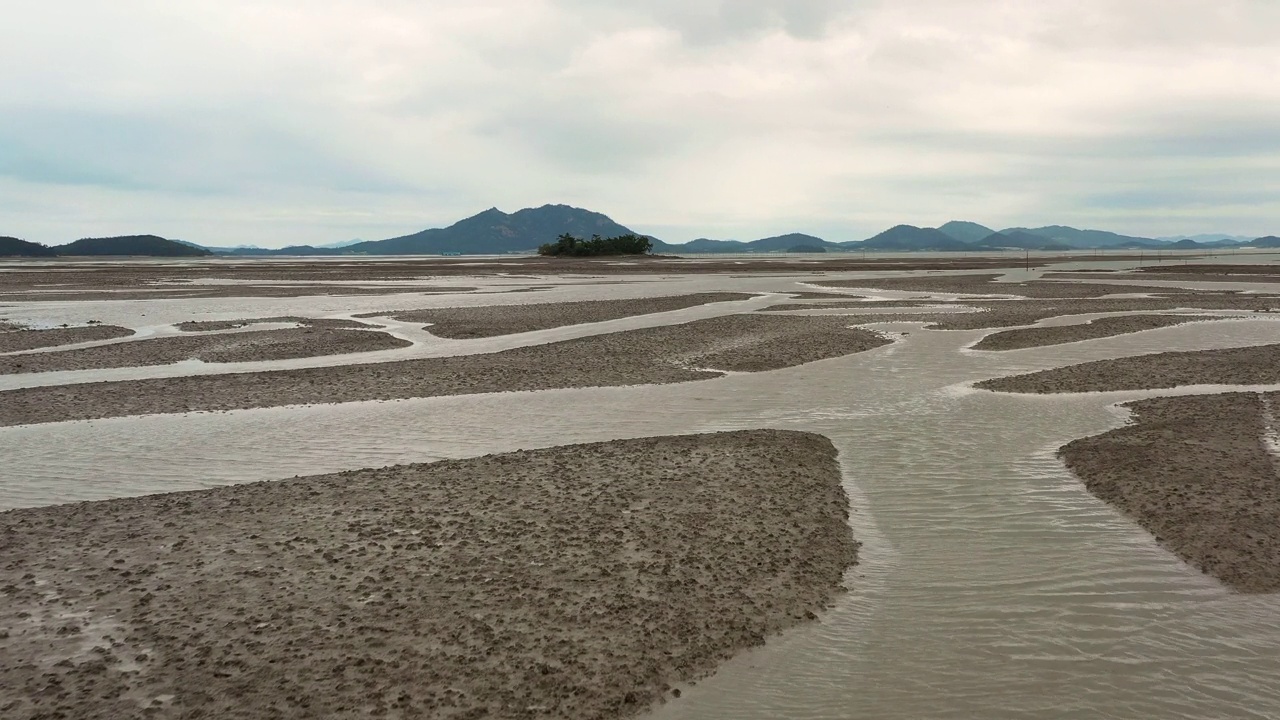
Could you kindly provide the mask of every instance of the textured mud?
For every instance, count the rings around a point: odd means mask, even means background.
[[[1274,459],[1268,451],[1266,435],[1273,432],[1270,408],[1280,397],[1248,393],[1152,399],[1128,404],[1134,414],[1132,425],[1065,445],[1059,454],[1093,494],[1124,512],[1175,554],[1234,589],[1246,592],[1280,592],[1280,484]]]
[[[605,321],[638,315],[671,311],[711,303],[746,300],[754,296],[743,293],[702,293],[688,295],[634,299],[449,308],[381,313],[402,321],[431,323],[428,332],[439,337],[459,339],[487,337],[554,328],[563,326]]]
[[[928,328],[938,330],[969,330],[1032,325],[1046,319],[1064,316],[1103,313],[1151,313],[1164,311],[1202,309],[1246,312],[1271,312],[1280,309],[1280,297],[1227,292],[1218,293],[1175,294],[1160,298],[1084,299],[981,299],[916,302],[908,301],[889,303],[885,307],[922,307],[927,311],[912,317],[916,321],[929,323]],[[863,308],[863,304],[818,303],[811,305],[791,304],[774,306],[761,312],[801,310],[846,310]],[[967,309],[969,312],[928,313],[926,308],[948,308]]]
[[[1055,299],[1072,298],[1095,298],[1118,294],[1149,293],[1167,293],[1172,290],[1168,287],[1114,284],[1095,284],[1038,280],[1022,282],[998,282],[999,274],[971,274],[967,275],[867,279],[840,281],[822,281],[815,284],[824,287],[868,288],[899,291],[914,291],[934,293],[987,295],[1014,295],[1027,298]]]
[[[0,515],[0,713],[6,718],[298,718],[305,717],[604,718],[633,716],[744,648],[762,644],[771,634],[811,618],[831,601],[857,554],[834,448],[824,437],[802,433],[763,430],[609,442],[128,499],[12,511]]]
[[[0,357],[0,374],[26,373],[162,365],[194,360],[210,363],[246,362],[344,354],[407,347],[412,342],[378,331],[303,327],[295,329],[225,333],[197,336],[182,336],[140,340],[80,349]]]
[[[1179,315],[1127,315],[1100,318],[1084,323],[1062,326],[1026,328],[999,332],[988,335],[972,347],[978,350],[1011,350],[1076,342],[1119,335],[1199,321],[1205,321],[1213,319],[1205,316]]]
[[[274,316],[276,317],[250,318],[230,320],[185,321],[174,325],[176,329],[186,332],[206,332],[221,331],[244,328],[251,328],[255,325],[274,323],[291,323],[316,328],[340,328],[357,329],[369,327],[368,325],[354,320],[336,319],[320,319],[295,316]]]
[[[95,324],[90,326],[33,330],[34,329],[13,329],[0,333],[0,353],[30,350],[42,348],[127,337],[136,334],[132,329],[116,326]]]
[[[469,292],[475,288],[435,288],[412,285],[378,286],[334,285],[211,285],[170,288],[130,289],[11,293],[0,292],[0,302],[87,302],[100,301],[223,298],[279,298],[337,296],[408,295],[418,294],[431,295]]]
[[[892,342],[876,333],[854,328],[843,317],[798,317],[744,314],[701,320],[683,324],[613,333],[486,354],[291,370],[181,377],[26,388],[0,392],[0,426],[146,414],[226,410],[299,404],[347,402],[523,390],[684,382],[720,376],[720,371],[759,371],[777,369],[871,349]]]
[[[1158,353],[1090,362],[1037,372],[981,381],[975,387],[995,391],[1036,394],[1173,388],[1181,386],[1207,384],[1255,385],[1280,383],[1280,343],[1236,348]]]

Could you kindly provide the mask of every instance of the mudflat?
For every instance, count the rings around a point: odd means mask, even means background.
[[[1035,394],[1172,388],[1181,386],[1205,384],[1225,384],[1250,385],[1280,383],[1280,344],[1209,350],[1157,353],[1083,363],[1033,373],[986,380],[976,383],[975,387],[994,391]]]
[[[168,292],[225,292],[240,288],[269,287],[284,280],[302,287],[323,288],[334,282],[382,282],[425,283],[440,277],[535,277],[547,275],[629,275],[715,273],[799,273],[889,270],[965,270],[1009,267],[1009,258],[912,257],[863,259],[860,254],[834,254],[824,257],[791,258],[779,257],[730,258],[710,256],[687,258],[655,256],[621,258],[552,258],[525,256],[441,258],[430,256],[384,259],[358,257],[335,259],[298,257],[284,260],[253,258],[225,258],[172,262],[107,262],[63,260],[51,265],[13,264],[5,268],[5,293],[32,294],[101,290],[105,289]],[[207,279],[230,280],[246,284],[216,286],[195,284]],[[1034,259],[1033,266],[1073,257],[1066,253],[1060,257]],[[467,288],[446,288],[456,292]]]
[[[1198,321],[1212,320],[1212,317],[1187,315],[1126,315],[1100,318],[1084,323],[1061,326],[1024,328],[993,333],[986,336],[974,345],[972,349],[999,351],[1053,345],[1113,336]]]
[[[1067,298],[1095,298],[1118,294],[1149,293],[1166,293],[1172,291],[1168,287],[1112,284],[1092,284],[1077,282],[1063,282],[1036,280],[1021,282],[998,282],[999,274],[970,274],[961,275],[894,278],[882,278],[836,281],[823,281],[816,283],[823,287],[871,288],[885,290],[959,294],[990,295],[1015,295],[1028,298],[1062,299]]]
[[[7,718],[292,718],[311,717],[598,718],[634,716],[735,653],[816,615],[840,590],[844,572],[858,559],[834,447],[825,437],[805,433],[757,430],[616,441],[192,491],[0,513],[0,714]]]
[[[411,346],[409,341],[379,331],[306,327],[302,328],[146,339],[79,349],[0,357],[0,374],[26,373],[172,364],[187,360],[199,360],[210,363],[241,362],[335,355]]]
[[[1243,312],[1269,312],[1280,309],[1280,297],[1264,296],[1228,292],[1218,293],[1177,294],[1159,298],[1001,299],[943,300],[918,301],[910,300],[880,302],[879,307],[922,308],[958,307],[970,309],[971,312],[930,313],[926,312],[913,316],[916,321],[931,323],[926,327],[932,330],[970,330],[1031,325],[1045,319],[1064,316],[1101,313],[1153,313],[1162,311],[1186,309],[1227,310]],[[760,312],[801,310],[846,310],[877,306],[877,303],[817,303],[808,305],[790,303],[773,306]],[[1209,319],[1198,315],[1196,319]]]
[[[1151,399],[1125,405],[1133,411],[1133,424],[1104,434],[1071,442],[1059,450],[1060,456],[1091,493],[1125,513],[1176,555],[1233,588],[1245,592],[1275,592],[1280,590],[1280,485],[1274,460],[1266,447],[1266,434],[1272,431],[1271,407],[1278,399],[1275,394],[1234,393],[1226,394]]]
[[[96,324],[83,327],[54,328],[50,329],[12,329],[0,334],[0,353],[31,350],[40,348],[127,337],[136,334],[132,329],[117,326]]]
[[[401,321],[430,323],[429,332],[439,337],[458,339],[487,337],[587,323],[598,322],[645,314],[664,312],[718,302],[747,300],[754,296],[743,293],[700,293],[687,295],[617,300],[588,301],[448,308],[382,313]]]
[[[270,317],[224,320],[185,321],[175,324],[175,328],[184,332],[208,332],[247,328],[260,324],[279,323],[293,323],[309,327],[322,328],[340,328],[355,329],[368,328],[366,324],[353,320],[308,318],[297,316],[275,316]]]
[[[684,382],[721,376],[721,371],[755,371],[772,370],[868,350],[892,342],[877,333],[848,327],[851,323],[837,316],[798,317],[757,314],[739,314],[668,326],[611,333],[493,353],[302,369],[34,387],[0,392],[0,426],[147,414],[226,410],[287,405],[397,399],[492,392]]]

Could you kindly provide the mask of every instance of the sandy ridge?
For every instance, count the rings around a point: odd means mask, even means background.
[[[1280,592],[1280,486],[1274,462],[1264,446],[1262,404],[1259,394],[1235,393],[1146,400],[1125,405],[1134,411],[1134,424],[1100,435],[1075,441],[1061,448],[1058,454],[1093,494],[1124,512],[1175,554],[1233,588],[1245,592]]]
[[[309,318],[297,316],[276,316],[272,317],[252,318],[229,320],[186,321],[175,324],[177,330],[185,332],[201,332],[222,331],[250,327],[258,324],[277,323],[294,323],[310,327],[336,329],[334,328],[360,329],[369,327],[368,325],[354,320]]]
[[[680,382],[717,377],[720,372],[692,368],[750,371],[771,370],[867,350],[892,342],[878,334],[854,328],[841,317],[795,317],[743,314],[700,320],[682,324],[618,332],[485,354],[303,369],[35,387],[0,392],[0,426],[145,414],[224,410],[299,404],[349,402],[507,391]]]
[[[986,380],[976,383],[975,387],[994,391],[1037,394],[1172,388],[1189,385],[1212,384],[1253,385],[1280,383],[1280,343],[1236,348],[1158,353],[1090,362],[1026,374]]]
[[[92,325],[84,327],[58,328],[38,330],[18,329],[0,333],[0,353],[30,350],[41,348],[126,337],[136,334],[132,329],[109,325]]]
[[[885,290],[959,294],[992,295],[1016,295],[1027,298],[1050,299],[1079,298],[1096,298],[1115,294],[1187,292],[1160,286],[1106,284],[1034,280],[1023,282],[995,282],[999,274],[964,275],[866,279],[839,281],[821,281],[816,284],[822,287],[868,288]]]
[[[972,347],[976,350],[1002,351],[1060,344],[1120,335],[1192,322],[1212,320],[1212,317],[1188,315],[1126,315],[1098,318],[1086,323],[1061,326],[1026,328],[997,332],[986,336]]]
[[[585,301],[429,309],[376,314],[402,321],[432,323],[427,329],[434,336],[457,339],[479,338],[554,328],[562,326],[604,321],[639,315],[671,311],[712,303],[747,300],[755,296],[747,293],[701,293],[685,295],[619,300]]]
[[[195,359],[211,363],[243,362],[345,354],[411,346],[411,342],[383,332],[367,330],[318,328],[298,328],[281,330],[242,332],[200,336],[172,336],[62,351],[0,357],[0,374],[26,373],[160,365]]]
[[[857,556],[834,447],[821,435],[762,430],[617,441],[127,499],[0,512],[0,712],[6,717],[298,718],[303,717],[604,718],[633,716],[664,697],[674,684],[703,677],[730,656],[814,615],[830,602]]]

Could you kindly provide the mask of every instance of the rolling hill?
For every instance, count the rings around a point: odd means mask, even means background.
[[[58,255],[54,249],[41,244],[27,241],[14,237],[0,236],[0,257],[52,257]]]
[[[814,236],[802,233],[791,233],[749,241],[727,240],[717,240],[700,238],[681,244],[662,244],[665,252],[711,253],[791,252],[793,248],[802,247],[809,248],[797,252],[813,252],[814,250],[841,249],[839,245]]]
[[[164,257],[190,257],[207,256],[214,253],[206,249],[152,235],[125,236],[94,238],[84,238],[65,245],[57,246],[52,249],[60,256],[141,256]]]
[[[898,225],[863,241],[856,241],[840,244],[847,249],[859,249],[893,251],[966,251],[975,249],[972,245],[954,238],[934,228],[921,228],[909,225]]]
[[[340,249],[343,254],[391,255],[396,254],[438,254],[446,252],[473,254],[486,254],[531,251],[545,243],[554,242],[559,235],[567,233],[586,239],[596,234],[607,237],[634,233],[603,214],[564,205],[545,205],[538,208],[527,208],[508,215],[495,207],[444,228],[428,229],[409,235],[377,241],[368,241],[352,244]]]
[[[1160,247],[1164,245],[1150,238],[1144,238],[1122,235],[1106,231],[1092,230],[1083,230],[1067,226],[1054,225],[1037,228],[1011,228],[999,231],[1003,234],[1008,235],[1014,232],[1023,232],[1056,241],[1072,248],[1088,249],[1097,248],[1145,247]]]
[[[1002,232],[995,232],[973,245],[977,247],[1000,249],[1010,248],[1028,250],[1063,251],[1073,249],[1069,245],[1037,235],[1021,231],[1013,230]]]
[[[962,221],[950,221],[936,228],[941,232],[957,240],[969,243],[978,243],[988,238],[997,231],[974,222]]]
[[[669,249],[674,252],[699,253],[741,253],[751,251],[747,242],[733,240],[717,240],[705,238],[698,238],[681,244],[668,245]]]

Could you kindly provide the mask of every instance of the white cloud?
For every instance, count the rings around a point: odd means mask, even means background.
[[[1065,222],[1143,234],[1216,231],[1264,234],[1280,226],[1280,86],[1280,4],[1267,0],[1207,3],[1190,0],[991,2],[946,0],[883,2],[487,0],[473,3],[235,0],[186,2],[51,0],[10,11],[0,38],[0,173],[8,202],[0,202],[0,232],[53,243],[100,232],[159,232],[197,241],[272,244],[383,237],[448,222],[493,205],[508,209],[566,201],[608,213],[620,222],[679,241],[700,235],[748,237],[796,229],[858,239],[899,221],[931,225],[959,216],[998,226]]]

